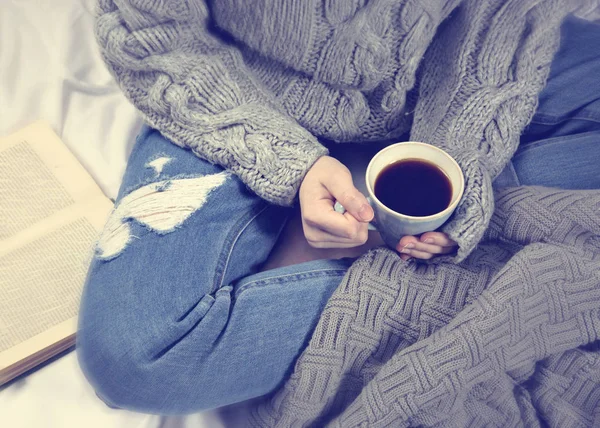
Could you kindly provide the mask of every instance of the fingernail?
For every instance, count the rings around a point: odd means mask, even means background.
[[[424,243],[431,244],[435,241],[431,238],[428,238],[424,240]]]
[[[359,215],[363,221],[368,221],[372,220],[373,216],[373,211],[370,205],[366,204],[363,204],[360,209],[358,213]]]
[[[403,246],[400,246],[400,244],[397,245],[396,250],[401,253],[403,253],[408,252],[410,248],[414,248],[414,243],[409,243]]]

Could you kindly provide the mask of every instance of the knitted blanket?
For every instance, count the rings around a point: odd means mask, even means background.
[[[98,0],[97,35],[103,57],[125,93],[148,122],[176,144],[192,149],[197,155],[231,170],[258,195],[276,204],[292,204],[303,177],[317,159],[328,153],[316,137],[342,142],[395,141],[410,130],[410,138],[444,148],[457,159],[465,174],[466,187],[463,199],[444,231],[460,245],[456,260],[463,260],[478,243],[493,213],[492,182],[515,152],[523,128],[531,120],[559,40],[561,20],[570,12],[592,12],[599,0],[247,0]]]
[[[497,196],[495,213],[478,249],[460,264],[403,262],[393,251],[377,249],[358,259],[328,303],[306,350],[300,355],[290,380],[276,393],[253,412],[252,426],[262,427],[337,426],[341,427],[464,426],[589,427],[600,425],[600,190],[566,191],[536,187],[504,189]]]

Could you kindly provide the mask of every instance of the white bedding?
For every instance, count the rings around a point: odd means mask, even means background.
[[[0,135],[6,135],[38,119],[46,119],[111,199],[116,196],[128,154],[141,123],[133,107],[126,101],[100,59],[93,35],[93,0],[0,0]],[[0,390],[0,426],[8,428],[44,428],[96,427],[151,428],[221,427],[225,425],[214,411],[192,416],[164,418],[110,409],[99,400],[85,380],[77,364],[75,353],[71,352],[31,374],[12,383]]]

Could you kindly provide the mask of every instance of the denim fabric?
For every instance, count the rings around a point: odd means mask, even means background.
[[[539,185],[569,189],[600,189],[600,24],[569,16],[564,23],[561,30],[561,46],[553,61],[549,78],[546,86],[539,96],[539,104],[535,115],[522,137],[520,145],[511,162],[495,181],[496,187],[524,185]]]
[[[231,175],[207,197],[206,203],[172,231],[159,234],[141,225],[133,218],[129,221],[133,238],[121,253],[109,260],[96,259],[92,262],[82,300],[78,340],[79,362],[100,397],[110,405],[144,412],[168,414],[193,412],[244,400],[272,391],[283,379],[308,338],[326,302],[350,264],[350,260],[326,260],[311,262],[252,275],[266,259],[287,219],[288,209],[268,204],[250,192],[240,180]],[[117,204],[129,193],[152,182],[178,178],[190,178],[220,173],[223,169],[199,159],[191,152],[176,146],[148,127],[140,135],[129,160]],[[159,174],[148,163],[157,158],[170,158]]]
[[[110,259],[95,258],[92,262],[82,298],[78,339],[79,361],[85,374],[107,404],[144,412],[167,414],[194,412],[248,399],[272,391],[285,378],[307,341],[323,307],[350,265],[351,260],[323,260],[257,273],[273,247],[289,215],[288,209],[270,205],[253,194],[235,176],[231,175],[211,192],[204,204],[172,230],[157,232],[142,225],[144,213],[133,214],[124,220],[129,224],[131,238],[122,251]],[[569,188],[600,188],[600,87],[600,26],[572,18],[565,23],[562,46],[553,64],[547,88],[540,95],[539,109],[512,162],[495,182],[496,186],[526,184],[536,184]],[[223,173],[223,169],[203,161],[190,152],[175,146],[155,131],[146,127],[140,135],[129,161],[117,202],[151,183],[180,179]],[[183,205],[178,199],[164,213]],[[171,159],[163,164],[154,162],[161,158]]]

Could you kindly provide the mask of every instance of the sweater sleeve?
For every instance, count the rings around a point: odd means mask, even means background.
[[[558,47],[561,20],[585,0],[570,2],[526,0],[513,2],[466,0],[437,34],[425,58],[410,140],[427,142],[443,148],[455,158],[464,171],[466,187],[463,198],[451,219],[442,229],[460,245],[455,261],[460,261],[467,257],[480,241],[490,221],[494,208],[492,182],[510,160],[519,145],[520,135],[535,113],[539,93],[545,84],[553,56]]]
[[[191,149],[197,156],[226,168],[234,173],[251,189],[262,198],[280,205],[288,205],[292,203],[305,173],[319,157],[328,153],[311,134],[283,112],[273,97],[246,68],[239,50],[212,32],[208,6],[204,0],[98,0],[98,15],[96,23],[96,33],[102,56],[127,97],[143,115],[144,120],[176,144]]]

